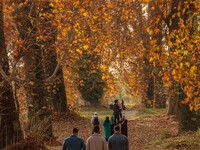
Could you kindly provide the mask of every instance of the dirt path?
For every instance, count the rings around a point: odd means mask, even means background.
[[[139,118],[135,119],[135,114],[136,116],[137,111],[124,111],[124,115],[126,115],[128,120],[128,135],[130,146],[130,150],[142,150],[145,144],[151,141],[161,139],[163,135],[162,134],[166,132],[168,132],[172,135],[176,135],[177,133],[177,123],[174,119],[164,115],[159,115],[143,118]],[[68,137],[71,133],[72,128],[75,127],[79,128],[80,134],[79,132],[79,136],[85,140],[91,135],[91,128],[90,119],[84,118],[72,113],[68,113],[64,115],[59,114],[55,115],[53,122],[55,122],[53,124],[54,132],[58,142],[54,142],[49,148],[51,150],[57,150],[61,149],[62,141],[63,143],[64,138]],[[102,128],[101,131],[103,130]]]
[[[125,115],[128,120],[133,120],[135,117],[138,111],[134,110],[129,110],[127,111],[123,111],[123,115]]]

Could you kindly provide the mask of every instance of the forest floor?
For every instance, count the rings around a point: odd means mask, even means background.
[[[130,150],[135,150],[150,149],[154,150],[154,148],[148,148],[149,142],[154,142],[158,140],[161,140],[172,137],[176,137],[178,134],[178,123],[174,117],[170,117],[164,114],[166,110],[162,109],[161,110],[149,109],[145,109],[143,110],[136,108],[137,109],[124,111],[124,113],[128,119],[128,134],[129,144]],[[65,114],[55,114],[54,116],[53,123],[54,133],[56,137],[56,141],[49,143],[48,148],[50,150],[57,150],[61,149],[64,138],[68,137],[71,133],[71,130],[75,127],[79,128],[79,136],[85,140],[91,135],[91,128],[90,119],[94,111],[93,109],[84,109],[84,111],[77,113],[79,114],[69,112]],[[106,115],[111,113],[111,110],[105,109],[95,109],[99,114],[102,120]],[[103,131],[103,129],[100,130]]]

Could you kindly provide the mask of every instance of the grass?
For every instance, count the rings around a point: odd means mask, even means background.
[[[136,115],[138,117],[147,117],[153,115],[166,114],[167,110],[166,108],[157,109],[153,108],[145,108],[143,109],[138,111]]]
[[[110,108],[100,107],[96,108],[92,107],[84,107],[80,109],[79,114],[81,116],[85,118],[91,119],[95,111],[96,112],[97,112],[99,117],[101,120],[105,120],[106,116],[111,117],[113,113],[113,110],[109,109]],[[125,115],[127,118],[128,119],[132,119],[130,118],[135,117],[136,111],[134,110],[126,110],[122,112],[124,116]]]
[[[94,114],[94,112],[97,112],[99,117],[99,118],[104,120],[106,116],[107,116],[111,117],[112,115],[112,110],[107,108],[103,108],[105,107],[101,108],[87,107],[86,108],[82,108],[79,112],[79,115],[86,118],[91,119]]]
[[[166,150],[171,149],[192,150],[198,150],[200,147],[200,130],[196,132],[198,133],[189,133],[180,135],[180,136],[168,138],[157,141],[151,142],[145,145],[145,150],[153,150],[151,149],[157,150],[161,150],[159,149]]]
[[[107,116],[111,117],[113,112],[111,109],[103,107],[96,107],[98,108],[92,107],[82,107],[78,112],[79,115],[85,118],[91,119],[90,118],[93,116],[94,112],[97,112],[100,119],[104,120],[106,116]],[[166,108],[159,109],[151,108],[145,108],[137,111],[136,109],[136,111],[134,110],[130,110],[130,109],[125,111],[125,115],[128,115],[129,117],[130,118],[129,112],[130,113],[134,111],[135,111],[136,112],[132,118],[148,117],[149,116],[153,115],[166,114],[167,110]]]

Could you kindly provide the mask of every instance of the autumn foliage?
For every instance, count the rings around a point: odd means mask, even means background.
[[[64,0],[60,1],[56,0],[37,1],[31,0],[1,0],[2,11],[0,12],[3,19],[1,19],[1,41],[4,46],[1,50],[0,63],[0,93],[4,92],[3,86],[9,87],[10,92],[15,96],[8,102],[17,105],[8,112],[4,112],[8,114],[13,111],[18,113],[24,107],[26,111],[30,130],[40,122],[48,122],[49,128],[42,127],[49,132],[49,137],[53,137],[51,114],[56,111],[61,112],[67,111],[67,105],[73,108],[78,105],[78,100],[89,101],[93,104],[97,102],[108,102],[109,98],[120,93],[120,89],[124,88],[127,93],[137,98],[148,107],[162,108],[166,107],[166,101],[168,100],[169,114],[177,114],[176,108],[188,115],[182,115],[188,117],[190,121],[194,118],[197,120],[200,108],[200,71],[199,67],[200,31],[200,24],[199,17],[200,7],[199,0],[96,0]],[[7,96],[0,96],[0,111],[4,110],[5,102],[8,98]],[[26,106],[18,106],[23,98]],[[182,118],[181,124],[191,124],[185,122],[186,118]],[[193,122],[198,129],[198,121]],[[21,94],[19,89],[23,89]]]

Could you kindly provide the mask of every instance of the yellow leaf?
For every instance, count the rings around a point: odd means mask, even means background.
[[[190,73],[193,74],[197,69],[197,67],[196,66],[192,66],[190,70]]]
[[[88,12],[85,12],[84,11],[83,16],[87,17],[85,16],[88,16]]]
[[[29,107],[33,107],[33,104],[28,104]]]
[[[176,70],[175,69],[172,71],[172,75],[175,75],[176,74]]]
[[[84,45],[83,47],[86,51],[89,47],[88,45]]]
[[[81,55],[82,55],[82,51],[80,49],[76,49],[76,52],[80,54]]]
[[[102,76],[102,80],[106,79],[105,78],[105,76]]]
[[[183,52],[184,55],[188,55],[188,51],[186,50],[184,51]]]
[[[183,65],[183,63],[180,63],[180,69],[182,69]]]
[[[194,108],[194,106],[190,104],[189,107],[191,112]]]
[[[188,62],[187,62],[184,64],[188,67],[190,67],[190,63]]]
[[[180,39],[176,39],[176,43],[180,43],[179,44],[181,43]]]
[[[200,109],[200,104],[199,104],[195,106],[194,110],[196,111]]]
[[[168,41],[169,48],[170,47],[174,46],[172,45],[174,44],[170,41]]]
[[[152,62],[153,62],[154,58],[153,60],[153,57],[150,57],[149,61]]]
[[[54,4],[52,3],[50,3],[49,6],[54,7]]]
[[[153,30],[149,28],[147,28],[146,32],[147,30],[147,34],[148,32],[151,36],[153,34]]]
[[[95,21],[98,17],[99,16],[93,16],[93,18]]]

